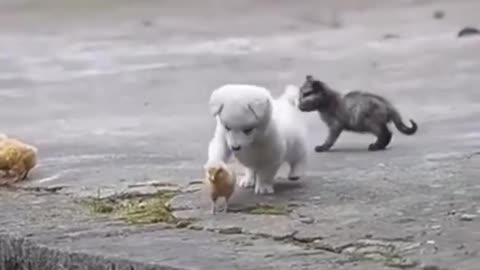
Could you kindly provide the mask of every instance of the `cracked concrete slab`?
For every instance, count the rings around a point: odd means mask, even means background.
[[[480,234],[479,217],[480,131],[478,123],[480,112],[478,38],[456,39],[458,31],[468,25],[475,26],[480,4],[472,0],[453,1],[304,1],[300,4],[289,1],[204,1],[200,4],[189,1],[112,1],[0,0],[0,120],[3,132],[24,139],[39,147],[40,161],[30,180],[13,189],[0,191],[0,269],[335,269],[454,269],[477,270]],[[374,153],[365,150],[374,139],[370,136],[345,133],[329,153],[313,154],[313,146],[323,140],[327,132],[316,114],[304,114],[310,128],[311,161],[305,178],[297,182],[285,181],[285,170],[279,175],[274,196],[254,196],[251,190],[237,189],[232,199],[230,213],[209,215],[209,205],[199,181],[214,123],[207,111],[208,97],[213,88],[225,83],[244,82],[265,85],[277,96],[286,84],[299,83],[312,72],[340,90],[364,89],[387,96],[398,106],[405,119],[414,118],[419,124],[418,133],[410,138],[395,132],[392,143],[386,151]],[[176,217],[192,219],[183,229],[170,224],[129,225],[112,216],[92,214],[79,202],[88,196],[101,197],[129,193],[143,194],[172,189],[178,193],[168,205]],[[259,204],[282,208],[277,215],[251,213]],[[333,27],[332,11],[336,9],[340,27]],[[443,18],[434,18],[439,9],[443,11]]]

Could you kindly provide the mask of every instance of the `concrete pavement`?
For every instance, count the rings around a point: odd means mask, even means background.
[[[183,1],[148,2],[57,2],[50,0],[41,5],[35,1],[0,3],[0,120],[2,132],[25,139],[39,147],[40,164],[20,191],[1,191],[0,269],[215,269],[384,269],[388,267],[420,269],[428,264],[451,269],[477,269],[479,245],[478,175],[480,168],[480,83],[479,38],[456,39],[457,31],[467,25],[479,26],[477,12],[480,4],[473,1],[402,1],[366,1],[355,6],[347,1],[336,2],[342,28],[330,28],[332,5],[307,1],[299,6],[283,0],[277,3],[244,1],[227,4],[212,0],[197,5]],[[312,155],[306,178],[297,183],[287,182],[280,174],[275,196],[254,196],[251,191],[239,189],[233,200],[234,213],[213,217],[208,214],[208,205],[201,192],[181,192],[171,203],[177,217],[195,219],[186,229],[173,229],[163,224],[132,226],[110,218],[91,215],[77,201],[86,196],[106,195],[132,191],[133,186],[145,185],[149,182],[170,183],[183,187],[202,177],[202,166],[214,123],[208,113],[208,97],[213,88],[225,83],[246,82],[267,86],[278,96],[287,83],[301,83],[306,74],[314,74],[341,90],[364,89],[387,96],[398,106],[405,119],[414,118],[419,125],[419,133],[409,138],[396,131],[388,151],[373,153],[365,151],[373,136],[344,133],[331,153],[313,154],[313,146],[324,139],[326,129],[315,114],[304,114],[311,128]],[[244,211],[259,202],[288,208],[288,215],[252,215]],[[437,21],[432,16],[436,9],[446,10],[445,18]],[[384,34],[395,34],[400,38],[383,40]]]

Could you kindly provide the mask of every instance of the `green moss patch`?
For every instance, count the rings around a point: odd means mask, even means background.
[[[245,212],[250,214],[261,215],[288,215],[290,211],[286,206],[279,206],[267,204],[257,204],[257,205],[253,207],[246,210]]]
[[[125,221],[130,224],[141,224],[164,223],[179,225],[179,227],[184,227],[190,220],[180,219],[176,218],[169,207],[168,202],[175,196],[177,192],[171,191],[160,191],[156,193],[147,195],[143,194],[126,194],[116,195],[104,198],[99,197],[87,199],[83,203],[90,211],[91,213],[112,216]]]

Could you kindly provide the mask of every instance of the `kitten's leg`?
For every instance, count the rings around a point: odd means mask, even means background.
[[[393,134],[392,133],[389,129],[387,125],[384,125],[383,134],[383,140],[382,140],[384,148],[386,148],[390,143],[392,139]]]
[[[329,133],[324,143],[321,145],[315,147],[315,151],[318,152],[324,152],[329,150],[335,143],[339,137],[342,131],[342,128],[337,125],[332,125],[334,126],[329,127]]]
[[[392,133],[385,124],[383,124],[379,126],[377,125],[371,125],[371,130],[377,137],[377,141],[371,144],[370,144],[368,149],[369,151],[373,151],[384,150],[390,142],[392,138]]]
[[[252,169],[245,167],[245,176],[240,180],[238,184],[240,187],[247,188],[255,186],[255,179],[256,181],[255,171]]]

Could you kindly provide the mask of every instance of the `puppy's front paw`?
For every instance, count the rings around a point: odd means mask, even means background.
[[[250,188],[254,186],[255,185],[255,181],[254,177],[252,177],[248,175],[242,177],[239,182],[238,185],[243,188]]]
[[[257,182],[255,186],[255,194],[263,195],[272,194],[274,193],[273,184],[262,184],[258,182]]]

